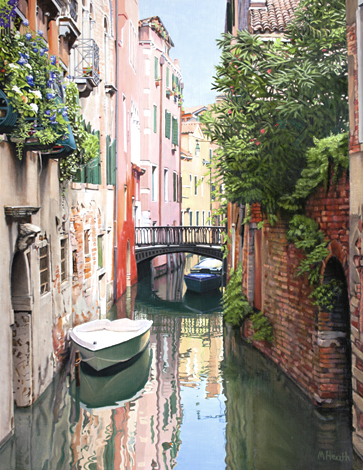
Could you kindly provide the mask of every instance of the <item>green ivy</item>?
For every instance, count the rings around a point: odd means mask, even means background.
[[[243,273],[241,264],[239,264],[236,270],[231,270],[229,282],[223,295],[223,313],[225,321],[235,327],[241,326],[246,319],[251,318],[254,333],[250,340],[265,340],[271,342],[273,339],[272,328],[268,320],[264,315],[263,312],[255,312],[242,292],[242,277]]]
[[[272,327],[267,318],[263,313],[264,312],[258,311],[260,312],[254,312],[251,317],[252,325],[253,325],[254,333],[250,340],[261,341],[266,341],[271,343],[273,340],[273,331]]]
[[[319,230],[317,222],[303,215],[295,215],[289,223],[289,228],[287,231],[287,240],[295,245],[297,249],[301,249],[306,256],[299,263],[298,275],[307,274],[310,285],[317,285],[320,279],[320,271],[322,262],[329,255],[329,250],[327,249],[328,243],[323,232]]]
[[[311,295],[309,297],[314,299],[313,304],[314,305],[318,306],[324,310],[329,311],[333,310],[336,303],[343,290],[343,282],[332,278],[332,280],[315,288]]]

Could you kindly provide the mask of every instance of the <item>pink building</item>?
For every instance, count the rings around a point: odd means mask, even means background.
[[[117,239],[116,247],[117,251],[116,259],[117,263],[117,299],[125,292],[127,287],[137,282],[137,272],[134,254],[134,235],[135,217],[138,213],[140,188],[140,177],[142,173],[140,166],[140,132],[139,109],[139,78],[140,70],[138,70],[138,4],[130,0],[122,0],[117,3],[117,46],[118,50],[117,59],[118,118],[117,127],[117,197],[116,209],[117,227],[116,233]]]
[[[140,28],[139,41],[140,99],[141,145],[141,158],[140,165],[146,171],[141,180],[141,211],[140,218],[136,221],[139,226],[153,226],[180,225],[181,200],[180,191],[180,130],[183,83],[178,61],[172,61],[168,55],[173,43],[160,18],[156,16],[139,21]]]

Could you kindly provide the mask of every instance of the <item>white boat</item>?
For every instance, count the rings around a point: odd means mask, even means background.
[[[191,273],[204,273],[220,275],[222,274],[223,266],[223,261],[217,259],[209,258],[205,258],[197,264],[191,268]]]
[[[80,352],[82,360],[95,370],[99,371],[112,366],[118,363],[128,361],[146,348],[149,342],[150,334],[150,329],[153,322],[150,320],[133,320],[126,318],[112,321],[108,320],[96,320],[77,326],[70,331],[70,337],[76,348]]]

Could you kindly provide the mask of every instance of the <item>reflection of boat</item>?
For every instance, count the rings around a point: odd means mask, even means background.
[[[219,275],[204,273],[192,273],[187,275],[184,275],[184,279],[188,290],[200,293],[206,292],[218,289],[221,283],[221,276]]]
[[[183,304],[186,308],[192,312],[199,313],[207,313],[215,311],[221,311],[221,306],[222,292],[219,290],[215,290],[208,293],[208,295],[201,295],[198,293],[187,290],[183,298]]]
[[[213,274],[217,274],[221,275],[222,273],[223,265],[223,261],[217,259],[211,258],[205,258],[197,264],[191,268],[191,273],[197,273],[195,272]]]
[[[114,366],[118,371],[113,370],[114,374],[97,373],[91,369],[86,367],[82,364],[80,375],[80,387],[76,388],[74,381],[72,385],[72,395],[78,398],[83,406],[89,409],[122,406],[125,402],[136,398],[147,382],[152,358],[150,348],[146,348],[145,350],[127,362]]]
[[[127,361],[145,349],[149,341],[152,321],[148,320],[133,320],[126,318],[111,321],[109,320],[96,320],[77,326],[70,332],[70,336],[77,349],[80,353],[83,361],[96,370],[99,371],[118,363]]]

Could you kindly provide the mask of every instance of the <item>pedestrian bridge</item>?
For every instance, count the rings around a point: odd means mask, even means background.
[[[226,230],[224,226],[156,226],[152,227],[139,227],[135,228],[135,257],[137,263],[157,256],[171,253],[186,252],[223,260],[223,255],[222,246],[223,246]]]

